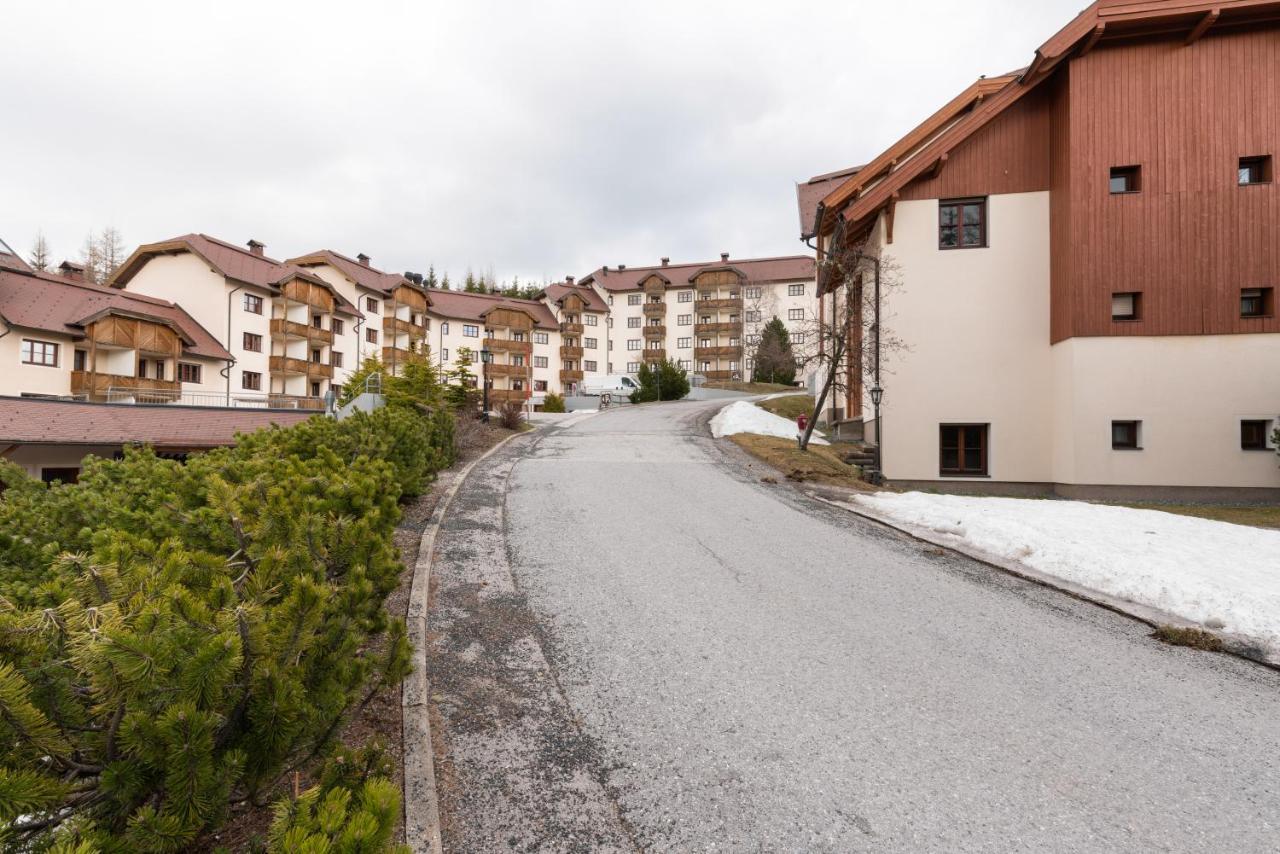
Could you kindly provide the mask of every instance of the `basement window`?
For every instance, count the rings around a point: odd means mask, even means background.
[[[1141,421],[1113,421],[1111,426],[1113,450],[1141,450],[1140,441]]]
[[[1270,422],[1266,420],[1242,420],[1241,425],[1241,450],[1251,450],[1266,451],[1270,450],[1267,443],[1270,426]]]
[[[986,477],[988,473],[988,450],[989,424],[942,424],[940,428],[940,475],[946,477]]]
[[[1141,292],[1112,293],[1112,320],[1126,322],[1139,320],[1141,316]]]
[[[1111,194],[1129,194],[1141,192],[1141,166],[1136,166],[1113,167],[1110,172],[1110,182],[1109,186]]]
[[[1246,288],[1241,291],[1241,301],[1240,305],[1241,317],[1246,318],[1258,318],[1271,316],[1273,312],[1273,288]]]
[[[1253,156],[1240,158],[1238,169],[1238,185],[1246,186],[1272,183],[1272,160],[1270,156]]]

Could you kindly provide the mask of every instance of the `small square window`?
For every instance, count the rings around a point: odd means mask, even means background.
[[[1135,321],[1141,318],[1141,292],[1125,292],[1123,293],[1113,293],[1112,298],[1112,321]]]
[[[1256,450],[1265,451],[1269,450],[1267,443],[1270,422],[1266,420],[1243,420],[1241,424],[1241,450]]]
[[[1139,192],[1141,183],[1141,166],[1125,166],[1123,167],[1113,167],[1110,172],[1110,182],[1109,186],[1111,194],[1127,194]]]
[[[940,472],[941,476],[984,477],[988,475],[988,448],[989,424],[969,424],[949,425],[940,425]]]
[[[1241,291],[1241,318],[1254,318],[1267,317],[1273,315],[1273,288],[1246,288]]]
[[[1112,421],[1112,444],[1113,450],[1140,450],[1140,421]]]
[[[1272,167],[1272,161],[1270,156],[1254,156],[1240,158],[1238,170],[1238,185],[1245,186],[1270,183],[1272,179],[1271,171]]]
[[[939,249],[983,248],[987,247],[987,199],[980,198],[954,201],[940,201],[939,206]]]

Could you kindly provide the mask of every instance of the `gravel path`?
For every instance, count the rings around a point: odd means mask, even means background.
[[[961,559],[936,553],[781,486],[770,486],[706,434],[703,424],[715,405],[690,403],[624,409],[522,437],[476,469],[446,521],[437,557],[431,676],[441,712],[439,753],[447,849],[454,851],[1150,851],[1272,852],[1280,831],[1280,674],[1234,659],[1159,645],[1136,623]]]

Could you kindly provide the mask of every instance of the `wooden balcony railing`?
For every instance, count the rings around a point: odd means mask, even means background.
[[[713,347],[695,347],[694,352],[694,358],[698,360],[723,358],[739,360],[742,354],[742,348],[735,346],[717,346]]]
[[[271,356],[269,360],[269,369],[272,374],[303,375],[313,378],[326,378],[331,379],[333,375],[333,365],[284,356]]]
[[[584,333],[584,325],[581,323],[572,323],[562,322],[560,325],[560,333],[565,334],[580,335]]]
[[[273,339],[279,340],[286,339],[299,339],[312,341],[325,344],[332,344],[334,337],[332,331],[320,328],[313,325],[289,320],[282,318],[273,318],[270,322],[270,333]]]
[[[584,348],[579,346],[562,346],[560,349],[560,355],[562,359],[581,359],[584,355]]]
[[[643,314],[648,317],[664,317],[667,310],[666,302],[646,302],[643,307]]]
[[[528,365],[513,365],[492,363],[484,368],[490,378],[507,377],[511,377],[520,378],[529,376],[530,368]]]
[[[724,322],[722,323],[698,323],[694,325],[694,336],[725,334],[741,336],[743,328],[742,322]]]
[[[729,381],[735,379],[735,377],[741,378],[741,371],[717,370],[711,371],[698,371],[709,381]]]
[[[666,353],[665,349],[646,348],[642,352],[642,359],[645,361],[664,361],[666,357]]]
[[[665,339],[667,328],[665,325],[647,325],[643,327],[643,336],[648,339]]]
[[[384,317],[383,322],[383,332],[387,335],[408,335],[411,341],[423,340],[429,331],[422,325],[416,325],[404,319],[393,317]]]
[[[580,370],[561,370],[559,373],[561,383],[580,382],[584,379],[584,372]]]
[[[489,389],[489,398],[491,404],[509,401],[515,401],[522,402],[528,400],[532,394],[531,390],[526,389],[522,390],[504,389]]]
[[[91,398],[98,398],[106,396],[108,391],[117,392],[125,390],[135,390],[141,392],[162,392],[169,393],[180,392],[181,384],[176,381],[84,371],[71,371],[71,394],[76,395],[85,395]]]
[[[324,399],[320,398],[278,394],[271,394],[266,397],[268,408],[309,410],[322,411],[324,407]]]
[[[483,347],[495,352],[499,352],[531,354],[532,350],[532,342],[528,341],[518,341],[510,339],[500,338],[485,338],[483,341]]]
[[[712,299],[699,299],[694,303],[695,311],[700,310],[742,310],[743,302],[741,297],[734,298]]]

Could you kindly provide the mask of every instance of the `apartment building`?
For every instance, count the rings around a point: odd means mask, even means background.
[[[603,376],[613,372],[609,364],[610,330],[610,309],[604,298],[590,286],[576,284],[571,275],[565,282],[548,286],[538,297],[555,317],[561,337],[559,352],[560,364],[557,379],[563,394],[575,394],[585,381],[594,375]]]
[[[895,262],[902,287],[883,298],[885,325],[907,348],[884,356],[882,419],[867,432],[881,441],[885,476],[900,484],[959,490],[1122,497],[1280,498],[1280,473],[1270,439],[1280,404],[1280,327],[1273,300],[1280,275],[1280,199],[1272,166],[1280,140],[1280,32],[1275,1],[1129,3],[1096,1],[1036,51],[1027,69],[978,81],[865,166],[815,177],[798,188],[803,235],[816,239],[819,260],[854,247]],[[872,419],[867,390],[855,383],[844,405],[852,416]],[[824,312],[840,292],[823,278]]]
[[[749,379],[752,367],[751,352],[764,325],[776,316],[786,324],[794,342],[803,347],[818,314],[814,258],[801,256],[736,260],[722,252],[719,261],[673,264],[666,257],[655,267],[602,267],[581,280],[603,297],[608,310],[607,373],[635,373],[643,362],[673,358],[680,366],[711,381]]]
[[[170,402],[185,388],[199,394],[217,393],[232,356],[207,329],[173,302],[142,295],[122,293],[85,282],[83,267],[65,261],[54,274],[35,271],[9,250],[0,254],[0,394],[15,397],[75,397],[94,402]]]

